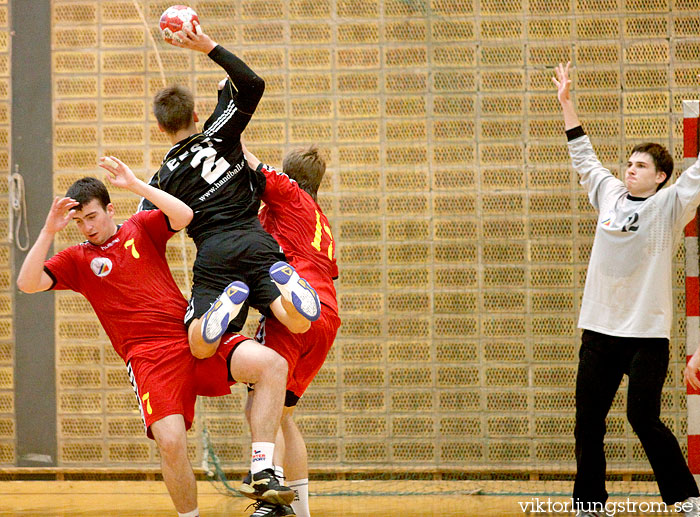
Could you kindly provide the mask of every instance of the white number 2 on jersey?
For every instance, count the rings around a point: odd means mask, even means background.
[[[216,155],[216,150],[212,147],[206,147],[199,150],[193,157],[191,163],[192,167],[197,167],[203,160],[201,176],[208,184],[212,184],[217,180],[229,169],[230,165],[224,157],[222,157],[215,161]]]

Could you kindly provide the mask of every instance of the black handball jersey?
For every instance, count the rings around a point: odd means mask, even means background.
[[[193,220],[187,227],[188,234],[198,246],[210,235],[227,229],[236,230],[258,225],[257,216],[261,197],[265,187],[265,177],[261,172],[250,169],[243,155],[240,139],[241,134],[250,120],[264,91],[264,81],[231,52],[218,45],[207,55],[224,69],[229,77],[219,95],[218,102],[214,111],[204,125],[204,130],[179,142],[168,151],[160,167],[150,181],[151,185],[167,192],[186,203],[194,212]],[[144,198],[139,208],[146,210],[156,208]]]

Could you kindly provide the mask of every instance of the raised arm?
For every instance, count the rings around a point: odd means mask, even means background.
[[[698,159],[688,168],[680,174],[677,180],[668,188],[662,190],[658,193],[668,195],[673,203],[673,211],[674,225],[679,225],[682,227],[692,220],[696,213],[696,209],[700,204],[700,159]],[[696,360],[700,365],[700,358]]]
[[[292,182],[286,175],[278,173],[268,165],[263,164],[253,153],[248,150],[243,141],[241,141],[241,147],[245,158],[250,168],[255,171],[259,172],[265,176],[265,188],[262,194],[262,201],[273,214],[280,209],[280,204],[287,204],[294,194],[291,193],[295,188],[291,186]],[[281,180],[282,175],[285,179]]]
[[[101,157],[99,166],[109,172],[104,176],[112,185],[130,190],[130,191],[147,199],[163,212],[168,218],[171,229],[177,231],[187,226],[192,221],[193,213],[191,208],[178,199],[164,191],[148,185],[136,177],[129,167],[118,159],[113,157]]]
[[[264,92],[265,82],[239,58],[223,47],[215,42],[201,30],[201,26],[197,26],[197,33],[187,29],[176,33],[180,40],[179,42],[174,38],[169,42],[175,46],[205,53],[225,70],[236,91],[235,96],[236,106],[243,112],[249,115],[253,113]]]
[[[573,104],[570,94],[570,87],[572,82],[569,76],[571,63],[567,62],[565,66],[561,63],[556,67],[555,72],[556,77],[551,78],[558,88],[557,97],[561,105],[564,118],[565,130],[569,130],[577,127],[581,125]]]
[[[244,156],[248,164],[251,169],[256,170],[261,163],[259,159],[251,152],[247,148],[241,140],[241,145]]]
[[[573,167],[579,175],[581,185],[588,191],[590,201],[596,210],[600,209],[601,200],[613,189],[624,189],[622,182],[613,176],[609,170],[604,167],[598,158],[591,144],[590,140],[582,128],[570,94],[571,80],[569,75],[571,63],[567,62],[566,66],[560,63],[555,70],[555,75],[552,79],[557,88],[557,97],[562,108],[569,152]]]
[[[219,45],[210,52],[208,56],[225,70],[235,90],[234,98],[237,106],[246,114],[252,115],[264,93],[265,85],[265,81],[251,69],[238,57],[223,47]]]
[[[80,203],[68,197],[61,198],[55,197],[43,227],[36,241],[25,258],[17,278],[17,286],[22,292],[32,293],[49,290],[53,284],[53,280],[44,270],[44,263],[56,233],[65,228],[72,218],[72,209]]]

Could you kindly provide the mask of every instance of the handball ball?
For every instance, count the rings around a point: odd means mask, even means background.
[[[186,28],[192,31],[196,32],[196,28],[199,24],[199,19],[195,11],[190,7],[182,5],[174,5],[165,10],[161,16],[159,26],[164,39],[171,42],[175,33]]]

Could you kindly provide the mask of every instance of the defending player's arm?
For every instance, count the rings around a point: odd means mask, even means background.
[[[697,208],[700,203],[700,159],[698,159],[687,169],[686,169],[670,187],[659,192],[659,195],[665,194],[669,196],[673,205],[673,214],[674,226],[684,226],[694,218]]]
[[[101,157],[99,165],[109,173],[104,176],[114,186],[125,188],[149,201],[166,215],[171,229],[177,231],[185,227],[191,222],[193,215],[192,209],[180,200],[162,190],[146,184],[135,176],[128,166],[115,157]],[[116,167],[109,163],[110,159],[116,163]]]
[[[573,167],[579,175],[581,185],[587,189],[591,203],[596,210],[600,210],[600,202],[611,188],[624,188],[624,184],[602,165],[595,152],[588,137],[582,127],[574,107],[573,101],[570,94],[570,87],[572,82],[569,76],[570,61],[565,66],[560,63],[555,70],[556,76],[552,79],[557,88],[557,98],[561,105],[568,142],[568,147]]]
[[[263,163],[241,142],[243,153],[250,168],[260,172],[265,175],[265,189],[262,195],[262,200],[268,208],[274,211],[278,210],[281,205],[285,205],[289,200],[298,198],[300,190],[295,181],[290,178],[284,172],[280,173],[268,165]]]
[[[700,373],[700,346],[696,351],[690,359],[684,371],[684,380],[686,384],[691,386],[696,389],[700,390],[700,380],[698,377],[698,373]]]
[[[241,146],[243,151],[244,156],[248,164],[251,169],[256,170],[261,163],[261,161],[251,152],[247,148],[243,142],[241,142]]]
[[[65,228],[72,219],[72,208],[78,205],[78,202],[70,198],[63,198],[55,197],[43,227],[36,241],[25,258],[17,278],[17,286],[22,292],[32,293],[49,290],[55,281],[44,271],[44,262],[54,239],[55,234]]]
[[[572,82],[569,76],[571,62],[567,62],[566,66],[560,63],[555,70],[556,77],[552,79],[558,90],[557,97],[561,105],[565,124],[565,129],[568,130],[581,126],[581,124],[575,110],[573,102],[570,95],[570,87]]]

